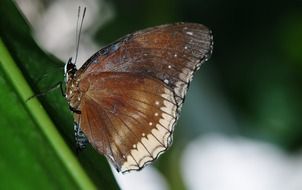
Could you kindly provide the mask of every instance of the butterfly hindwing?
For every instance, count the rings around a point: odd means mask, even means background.
[[[163,83],[159,80],[155,80],[151,78],[136,74],[108,72],[108,73],[93,74],[84,79],[83,83],[89,83],[89,88],[86,93],[82,96],[80,109],[81,113],[77,121],[86,135],[89,141],[96,150],[105,155],[113,162],[117,169],[123,172],[131,170],[137,170],[143,167],[147,163],[152,161],[157,158],[160,153],[164,151],[170,146],[172,139],[172,133],[178,115],[176,102],[173,93],[168,86]]]

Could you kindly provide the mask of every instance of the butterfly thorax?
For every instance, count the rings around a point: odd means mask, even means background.
[[[78,71],[76,68],[75,64],[71,62],[71,58],[67,63],[65,67],[65,74],[66,88],[65,97],[68,102],[71,109],[74,110],[79,110],[79,107],[82,95],[83,95],[83,91],[86,91],[82,89],[80,89],[80,74],[79,76]]]

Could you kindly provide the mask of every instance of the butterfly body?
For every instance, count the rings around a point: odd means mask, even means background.
[[[66,98],[74,115],[75,122],[83,132],[93,147],[100,153],[104,155],[114,164],[118,171],[138,170],[154,160],[172,144],[172,134],[180,112],[189,84],[192,79],[193,74],[210,55],[212,51],[213,42],[211,32],[204,25],[189,23],[177,23],[175,24],[158,26],[133,33],[102,49],[96,53],[77,71],[71,60],[67,63],[65,72],[66,88]]]

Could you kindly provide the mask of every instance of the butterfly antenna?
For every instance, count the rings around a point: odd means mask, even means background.
[[[76,42],[75,40],[76,44],[74,45],[77,45],[78,39],[78,28],[80,15],[81,9],[80,5],[78,8],[78,12],[76,26],[76,36],[75,34],[76,40],[75,38]],[[77,54],[77,52],[74,53]],[[76,54],[75,57],[77,56]]]
[[[78,16],[76,28],[76,51],[75,60],[74,64],[75,63],[77,62],[79,47],[81,34],[82,28],[83,23],[86,11],[86,6],[84,9],[80,25],[80,27],[78,27],[80,15],[81,9],[81,8],[79,5],[78,12]]]

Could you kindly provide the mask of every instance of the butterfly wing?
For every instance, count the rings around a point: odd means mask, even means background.
[[[75,113],[75,121],[80,124],[81,128],[94,148],[111,160],[118,170],[123,172],[131,170],[138,170],[158,157],[158,155],[169,147],[172,141],[172,133],[189,84],[192,79],[194,71],[198,69],[203,62],[207,60],[211,53],[213,44],[211,32],[204,26],[199,24],[178,23],[171,25],[164,25],[144,30],[131,34],[104,48],[91,57],[77,72],[81,97],[78,104],[81,114]]]
[[[173,92],[169,87],[159,80],[155,80],[152,78],[137,74],[109,72],[105,73],[99,73],[90,75],[81,83],[89,83],[87,92],[82,96],[80,108],[82,114],[76,114],[77,122],[80,124],[81,128],[94,148],[109,158],[119,171],[139,170],[147,163],[152,161],[157,158],[159,154],[167,149],[170,145],[172,141],[172,133],[177,117],[177,106]]]
[[[98,52],[87,61],[82,68],[85,72],[83,73],[88,75],[92,72],[106,72],[110,71],[115,72],[122,72],[141,73],[158,79],[166,83],[174,91],[179,108],[181,106],[189,84],[192,79],[194,71],[198,70],[202,63],[208,59],[212,52],[213,46],[213,41],[211,31],[206,27],[204,25],[192,23],[177,23],[170,25],[164,25],[147,29],[131,34],[104,48]]]

